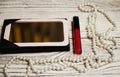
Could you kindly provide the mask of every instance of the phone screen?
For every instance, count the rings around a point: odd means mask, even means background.
[[[61,22],[16,22],[11,24],[10,32],[9,41],[15,43],[20,43],[35,42],[60,42],[64,41],[63,23]]]

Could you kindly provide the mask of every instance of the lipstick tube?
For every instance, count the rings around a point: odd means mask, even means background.
[[[74,47],[74,54],[81,54],[82,52],[82,48],[81,44],[82,46],[81,41],[80,29],[79,24],[79,20],[78,16],[74,16],[73,19],[73,38],[74,42],[73,40],[74,45],[73,43]]]

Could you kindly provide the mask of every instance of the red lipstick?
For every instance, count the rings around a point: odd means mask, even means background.
[[[73,19],[73,38],[74,42],[73,40],[74,44],[73,43],[74,47],[74,54],[81,54],[82,52],[81,39],[80,31],[79,22],[79,17],[78,16],[74,16]]]

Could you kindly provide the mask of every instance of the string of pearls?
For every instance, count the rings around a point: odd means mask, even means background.
[[[103,63],[108,63],[112,62],[112,58],[107,58],[103,56],[97,56],[93,55],[95,56],[88,56],[84,57],[86,56],[79,57],[73,56],[69,57],[65,57],[65,56],[62,58],[58,58],[50,59],[46,58],[38,59],[35,60],[31,58],[23,56],[15,56],[10,59],[10,61],[8,61],[7,65],[6,63],[3,69],[3,72],[5,77],[9,77],[9,73],[6,71],[9,69],[10,65],[14,64],[14,62],[18,61],[27,62],[27,68],[26,68],[27,70],[25,76],[25,77],[29,77],[29,76],[31,72],[35,74],[41,74],[46,72],[47,71],[52,71],[50,70],[55,71],[61,71],[67,68],[68,67],[70,67],[74,69],[80,73],[83,73],[87,71],[87,69],[94,68],[96,69],[97,68]],[[38,69],[34,68],[34,65],[40,65],[38,66],[43,65],[48,65],[46,64],[51,65],[46,67],[45,67],[41,69]],[[53,65],[56,63],[58,64],[60,65],[62,66],[57,66]],[[84,65],[82,66],[80,68],[80,65]],[[78,63],[80,64],[77,64]]]
[[[89,3],[85,3],[83,6],[79,6],[79,8],[82,12],[86,12],[90,13],[88,16],[88,21],[87,30],[88,34],[87,32],[88,38],[90,38],[92,41],[92,46],[94,54],[96,55],[96,46],[97,46],[106,50],[110,55],[112,58],[113,54],[112,49],[114,49],[116,45],[115,39],[112,37],[108,37],[109,33],[115,30],[116,29],[116,25],[105,12],[104,10],[98,9],[98,7],[94,5]],[[102,33],[98,33],[96,29],[96,22],[97,14],[98,12],[104,15],[108,21],[112,24],[113,27],[112,28],[108,28],[108,30],[106,32]],[[105,41],[110,41],[114,44],[113,45],[109,45],[104,42]],[[89,9],[85,9],[85,5],[86,6],[92,7]]]
[[[27,69],[25,77],[29,77],[30,73],[31,72],[35,74],[41,74],[46,72],[47,71],[61,71],[67,68],[68,67],[72,68],[79,72],[79,73],[83,73],[87,71],[87,69],[94,68],[98,68],[101,64],[106,63],[112,62],[113,60],[113,55],[114,55],[112,51],[114,48],[114,46],[113,45],[109,45],[104,42],[104,40],[113,42],[114,45],[116,45],[116,43],[113,37],[108,37],[108,36],[110,32],[115,30],[116,26],[114,22],[109,18],[103,10],[97,9],[99,8],[95,6],[95,5],[87,3],[88,4],[84,3],[86,4],[79,6],[79,10],[83,11],[81,12],[86,12],[90,13],[88,17],[88,24],[87,29],[88,35],[87,33],[88,37],[92,40],[92,47],[94,55],[88,56],[75,55],[67,56],[62,54],[63,57],[59,57],[59,56],[52,58],[45,58],[37,59],[33,59],[29,57],[20,56],[16,56],[12,57],[13,58],[9,60],[7,64],[6,63],[3,69],[4,76],[7,77],[9,76],[9,73],[6,71],[8,70],[10,65],[14,63],[16,61],[22,61],[27,63],[27,68],[25,69]],[[113,27],[108,29],[105,33],[101,34],[103,33],[98,33],[96,29],[96,22],[97,14],[98,12],[104,15],[107,19],[113,26]],[[111,55],[109,56],[108,57],[104,55],[100,56],[97,55],[97,47],[96,49],[97,45],[100,48],[102,48],[106,50],[107,51],[109,52],[107,53]],[[42,64],[47,65],[48,65],[48,66],[41,69],[38,69],[34,68],[34,65],[44,65]],[[85,5],[86,6],[90,7],[90,9],[85,9]],[[54,65],[56,62],[59,66]]]

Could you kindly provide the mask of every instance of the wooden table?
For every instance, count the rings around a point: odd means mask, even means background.
[[[0,26],[2,26],[4,18],[5,19],[9,19],[14,18],[12,19],[19,18],[67,18],[69,22],[69,33],[70,39],[72,38],[71,29],[71,25],[72,17],[75,16],[79,16],[80,18],[81,32],[83,51],[83,55],[91,52],[91,43],[90,39],[87,38],[86,31],[87,19],[88,13],[79,12],[81,11],[79,10],[78,9],[78,5],[83,3],[86,2],[94,3],[95,4],[106,11],[107,13],[116,24],[117,26],[117,30],[112,33],[111,36],[115,37],[115,39],[117,42],[117,49],[114,50],[115,57],[113,62],[100,67],[97,69],[91,69],[89,70],[85,73],[79,73],[74,70],[70,68],[68,68],[63,71],[52,71],[46,74],[38,75],[37,77],[68,77],[66,76],[73,77],[89,77],[87,76],[94,77],[101,77],[99,76],[106,77],[119,77],[120,75],[120,35],[120,26],[119,28],[120,20],[120,0],[84,0],[86,1],[82,0],[0,0]],[[4,77],[2,71],[4,70],[2,70],[4,66],[7,62],[13,56],[19,55],[20,56],[28,56],[36,58],[39,58],[48,56],[52,57],[56,55],[72,53],[72,40],[70,40],[71,48],[70,52],[62,52],[42,53],[38,53],[30,54],[32,53],[26,54],[27,53],[21,54],[1,54],[0,57],[0,77]],[[107,30],[103,27],[106,26],[109,24],[107,20],[100,14],[98,16],[98,21],[97,30],[101,32]],[[24,76],[24,73],[25,69],[21,70],[17,67],[23,67],[23,69],[26,65],[27,64],[23,64],[15,65],[17,64],[12,64],[12,66],[10,66],[15,68],[11,70],[9,70],[10,72],[15,71],[19,72],[17,73],[11,73],[12,76],[21,77],[19,76]],[[21,71],[23,71],[23,73],[19,73]],[[36,77],[35,75],[31,77]],[[99,50],[99,51],[103,52],[100,50]]]

